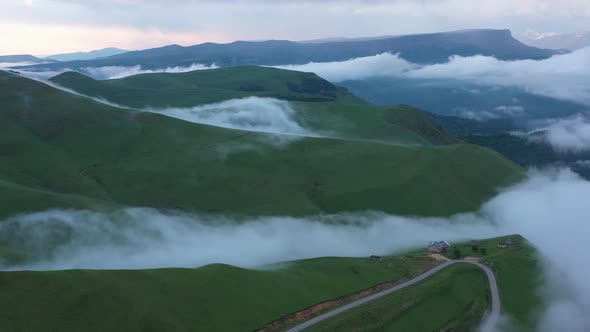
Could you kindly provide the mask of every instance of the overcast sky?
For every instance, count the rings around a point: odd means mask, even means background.
[[[537,32],[574,32],[590,30],[590,0],[397,0],[315,0],[298,1],[282,0],[204,0],[200,1],[180,0],[100,0],[87,1],[67,0],[0,0],[0,54],[52,54],[61,52],[84,51],[112,46],[127,49],[141,49],[171,44],[189,45],[207,41],[226,42],[237,40],[283,39],[300,40],[330,37],[355,37],[430,32],[474,28],[510,28],[517,37],[532,29]]]

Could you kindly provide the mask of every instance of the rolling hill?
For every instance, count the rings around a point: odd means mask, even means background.
[[[265,67],[245,66],[181,73],[162,73],[137,75],[121,79],[103,80],[95,80],[76,72],[66,72],[51,79],[52,82],[85,95],[103,99],[131,108],[144,109],[163,108],[162,114],[167,114],[165,110],[169,108],[185,108],[253,96],[288,100],[295,111],[297,120],[315,132],[331,137],[409,144],[443,144],[457,142],[440,127],[435,125],[425,113],[409,106],[375,106],[355,97],[345,89],[334,85],[312,73],[305,73]]]
[[[194,63],[215,64],[220,66],[301,64],[311,62],[344,61],[352,58],[370,56],[386,52],[399,53],[402,58],[411,62],[426,64],[446,62],[451,55],[469,56],[474,55],[487,55],[506,60],[523,59],[543,59],[558,53],[556,51],[536,48],[525,45],[513,38],[509,30],[487,30],[467,30],[437,33],[408,35],[381,38],[346,41],[332,41],[316,43],[301,43],[284,40],[273,40],[257,42],[239,41],[227,44],[206,43],[187,47],[172,45],[147,50],[128,52],[103,59],[88,61],[75,61],[32,67],[36,70],[57,70],[66,68],[75,69],[86,67],[117,66],[132,66],[139,65],[145,69],[154,69],[175,66],[188,66]]]
[[[105,208],[122,205],[215,212],[238,215],[298,215],[359,210],[379,210],[399,214],[444,215],[477,209],[482,202],[495,194],[497,188],[520,178],[522,169],[493,151],[469,144],[428,144],[428,128],[438,128],[410,108],[387,108],[396,123],[389,127],[388,135],[396,136],[400,130],[406,139],[415,139],[416,145],[397,145],[351,139],[317,138],[300,138],[280,147],[272,143],[276,136],[195,124],[156,114],[116,108],[65,92],[20,76],[2,72],[0,76],[0,178],[0,196],[6,198],[0,212],[0,217],[49,207]],[[362,112],[363,107],[348,110]]]
[[[366,258],[341,258],[327,257],[281,263],[256,270],[218,264],[192,269],[32,271],[0,272],[0,330],[29,331],[66,330],[71,331],[195,331],[250,331],[261,328],[274,321],[281,327],[285,316],[323,302],[333,307],[350,302],[345,296],[380,285],[380,290],[397,282],[410,279],[439,263],[420,252],[409,254],[384,257],[383,261],[373,262]],[[426,325],[441,325],[449,327],[461,327],[466,331],[476,327],[487,305],[487,290],[485,277],[479,269],[460,266],[446,270],[415,286],[360,307],[357,311],[366,313],[359,319],[354,319],[355,312],[338,316],[336,324],[348,321],[348,326],[367,322],[367,317],[372,317],[369,324],[363,324],[363,331],[379,330],[387,326],[397,326],[409,331],[421,330]],[[523,243],[524,249],[492,250],[499,239],[489,239],[480,242],[490,250],[484,260],[493,265],[496,272],[502,299],[503,313],[510,317],[512,326],[521,331],[534,331],[535,312],[542,304],[537,288],[537,276],[541,268],[533,247],[520,237],[512,237]],[[297,317],[304,320],[312,315],[304,314]],[[460,244],[461,250],[472,251]]]

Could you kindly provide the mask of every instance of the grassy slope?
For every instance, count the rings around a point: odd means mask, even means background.
[[[433,262],[420,258],[401,257],[388,257],[380,263],[372,262],[365,258],[324,258],[299,261],[290,263],[281,269],[262,271],[242,269],[225,265],[212,265],[196,269],[170,269],[123,271],[78,270],[47,272],[0,272],[0,330],[22,331],[248,331],[260,327],[288,313],[302,309],[310,305],[364,289],[385,281],[409,278],[432,266]]]
[[[311,328],[309,331],[444,331],[448,329],[455,331],[473,331],[479,325],[482,316],[488,305],[486,300],[489,292],[484,272],[474,266],[459,265],[450,267],[433,276],[426,281],[347,312],[330,319]]]
[[[484,272],[473,266],[455,266],[425,282],[356,309],[318,325],[313,331],[430,331],[454,328],[458,331],[472,331],[479,323],[483,312],[488,304],[487,300],[489,292]],[[535,331],[538,314],[543,308],[543,299],[540,295],[542,270],[534,247],[521,236],[513,235],[496,238],[480,240],[480,248],[486,248],[487,252],[485,256],[479,251],[475,252],[464,243],[454,244],[464,256],[482,257],[482,262],[491,267],[496,273],[502,304],[502,312],[509,320],[511,331]],[[496,244],[510,237],[523,247],[519,251],[512,246],[506,249],[497,248]],[[454,256],[451,250],[448,256]]]
[[[514,330],[533,331],[537,318],[536,314],[543,309],[543,300],[538,291],[542,285],[542,268],[534,247],[521,236],[514,235],[480,241],[480,248],[487,248],[487,254],[481,261],[490,266],[496,272],[502,303],[502,309],[512,320],[511,325]],[[510,237],[513,238],[518,244],[522,245],[522,249],[516,251],[512,245],[505,249],[496,248],[496,245]],[[463,244],[457,244],[464,255],[482,257],[481,252],[474,253],[471,248]]]
[[[234,67],[184,73],[163,73],[136,75],[121,79],[105,80],[96,80],[75,72],[68,72],[52,78],[53,82],[90,96],[102,98],[132,108],[146,108],[189,107],[231,99],[251,96],[270,97],[294,101],[298,121],[303,122],[307,128],[334,137],[373,140],[399,143],[427,145],[432,143],[439,144],[451,143],[456,141],[420,111],[409,107],[389,106],[385,107],[373,105],[356,98],[347,91],[328,82],[313,74],[272,68],[256,67]]]
[[[518,177],[521,169],[494,152],[476,146],[460,144],[420,147],[408,147],[333,139],[302,139],[281,148],[267,143],[268,136],[189,123],[155,114],[123,110],[96,103],[11,74],[0,73],[0,164],[0,181],[52,193],[79,195],[116,204],[247,214],[284,214],[299,215],[326,212],[373,209],[402,214],[443,215],[475,209],[486,199],[494,194],[497,187]],[[0,212],[0,217],[19,211],[33,211],[34,204],[27,200]],[[73,204],[60,204],[55,207],[71,206]]]
[[[319,258],[279,264],[268,270],[250,270],[224,265],[212,265],[194,269],[170,269],[118,271],[98,270],[76,270],[45,272],[0,272],[0,329],[18,331],[72,330],[79,331],[135,331],[156,330],[189,331],[197,329],[208,331],[246,331],[261,327],[287,314],[327,300],[368,288],[382,282],[409,278],[432,266],[434,262],[415,255],[385,257],[382,262],[372,262],[365,258]],[[454,327],[460,331],[469,330],[479,322],[488,302],[487,281],[483,272],[473,266],[454,266],[417,285],[361,307],[327,322],[321,330],[343,330],[342,326],[353,327],[371,327],[378,330],[417,331]],[[533,313],[539,308],[538,283],[536,278],[540,270],[533,247],[527,244],[522,250],[494,250],[492,246],[498,239],[482,241],[488,250],[487,262],[493,260],[501,293],[502,310],[513,318],[512,327],[532,331],[534,326]],[[106,317],[102,312],[110,312]]]
[[[205,70],[182,73],[163,73],[135,75],[120,79],[104,80],[96,80],[75,72],[67,72],[50,79],[55,83],[75,90],[86,95],[105,98],[110,101],[133,108],[153,107],[158,108],[169,107],[189,107],[202,104],[214,103],[234,98],[241,98],[249,96],[270,97],[295,101],[345,101],[363,103],[360,99],[355,98],[346,89],[335,86],[312,73],[290,71],[272,68],[243,66],[245,67],[222,68],[213,70]]]

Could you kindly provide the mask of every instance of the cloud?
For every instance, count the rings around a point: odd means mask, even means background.
[[[80,72],[88,75],[96,79],[102,80],[105,79],[117,79],[139,74],[160,73],[177,73],[220,68],[215,64],[209,65],[205,65],[197,63],[194,63],[189,66],[180,66],[168,67],[160,69],[142,69],[140,65],[130,66],[114,66],[92,67],[85,67],[80,69]]]
[[[476,56],[466,57],[452,56],[447,63],[421,66],[405,61],[398,56],[386,53],[374,56],[353,59],[341,62],[311,63],[300,65],[279,66],[281,68],[302,71],[311,71],[332,82],[341,82],[347,80],[359,80],[375,77],[397,77],[430,80],[434,79],[459,80],[485,85],[512,87],[517,87],[538,95],[546,96],[571,101],[590,106],[590,48],[584,48],[568,54],[557,55],[545,60],[528,60],[504,61],[485,56]]]
[[[312,62],[302,65],[289,65],[275,66],[283,69],[308,72],[313,72],[325,79],[334,82],[340,82],[348,80],[360,80],[375,77],[393,77],[403,76],[412,71],[420,68],[420,66],[402,59],[397,55],[393,55],[388,53],[384,53],[373,56],[356,58],[345,61],[337,62]]]
[[[193,267],[213,263],[225,263],[250,268],[276,262],[322,256],[362,256],[393,253],[424,246],[431,239],[444,239],[451,241],[473,238],[483,238],[514,233],[521,233],[537,247],[545,262],[547,283],[543,291],[550,304],[542,316],[544,330],[550,331],[553,327],[588,328],[590,322],[584,313],[590,312],[590,286],[587,281],[590,267],[586,262],[587,237],[590,232],[590,206],[586,203],[590,194],[590,182],[585,181],[567,169],[531,172],[529,178],[503,191],[484,205],[479,212],[462,214],[447,218],[401,217],[374,212],[311,216],[306,218],[278,217],[262,217],[236,221],[220,215],[205,215],[168,212],[164,213],[151,209],[133,208],[107,213],[54,210],[11,217],[0,222],[0,243],[11,249],[27,253],[31,259],[15,265],[4,265],[5,269],[36,269],[44,270],[78,268],[117,269],[122,268]]]
[[[433,238],[443,238],[451,240],[482,235],[489,236],[498,234],[497,230],[488,225],[473,226],[470,219],[456,217],[453,224],[443,219],[427,218],[416,220],[377,213],[316,216],[307,218],[273,217],[256,218],[238,223],[228,218],[220,216],[177,214],[163,214],[155,210],[135,208],[107,214],[84,211],[67,211],[57,210],[18,216],[3,221],[0,225],[2,242],[24,251],[38,259],[15,269],[52,269],[85,268],[114,269],[124,268],[192,267],[213,263],[224,263],[245,267],[255,267],[274,262],[322,256],[365,256],[372,253],[383,254],[423,245]]]
[[[67,51],[88,50],[114,46],[126,49],[154,47],[172,43],[182,44],[209,41],[224,42],[236,40],[284,39],[301,40],[330,37],[358,37],[456,30],[474,27],[509,28],[519,32],[529,29],[563,32],[587,29],[590,6],[586,0],[534,0],[522,1],[500,0],[451,0],[429,1],[403,0],[388,1],[380,0],[310,1],[227,0],[177,1],[98,0],[93,1],[53,0],[34,0],[34,6],[24,7],[22,0],[4,0],[0,18],[0,31],[12,31],[1,28],[9,24],[20,24],[27,27],[19,32],[16,37],[9,33],[0,33],[0,53],[61,53]]]
[[[590,169],[590,160],[579,160],[575,162],[574,161],[574,165],[582,168],[586,168]]]
[[[85,67],[78,69],[65,68],[58,71],[44,70],[36,71],[32,71],[17,69],[21,74],[30,78],[46,80],[68,71],[75,71],[89,76],[95,79],[101,80],[110,79],[117,79],[140,74],[159,73],[180,73],[201,70],[215,69],[219,68],[216,64],[206,65],[194,63],[189,66],[176,66],[157,69],[142,69],[141,65],[129,66],[113,66],[91,67]]]
[[[144,109],[144,111],[152,112],[196,123],[206,124],[220,127],[267,133],[317,137],[319,135],[312,131],[303,127],[298,121],[296,117],[296,113],[288,101],[271,98],[250,97],[239,99],[232,99],[218,103],[204,105],[188,108]]]
[[[571,152],[576,153],[590,151],[590,120],[582,115],[578,115],[571,118],[557,120],[544,128],[538,129],[544,131],[543,139],[550,144],[555,151],[560,152]]]
[[[39,62],[0,62],[0,68],[9,68],[21,66],[28,66],[38,64],[43,64]]]
[[[505,118],[509,117],[510,118],[521,117],[526,115],[525,107],[518,105],[501,105],[496,107],[492,110],[478,110],[462,108],[454,108],[453,110],[458,116],[478,121],[486,121],[494,119]]]

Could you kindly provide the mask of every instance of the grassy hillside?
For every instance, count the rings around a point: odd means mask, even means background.
[[[273,143],[273,136],[194,124],[154,114],[119,109],[100,104],[9,73],[0,74],[0,181],[60,196],[53,199],[59,207],[79,205],[59,203],[65,195],[81,196],[114,204],[220,212],[234,214],[285,214],[294,215],[372,209],[401,214],[444,215],[475,209],[486,199],[495,194],[496,188],[519,177],[522,169],[486,148],[462,144],[435,146],[397,146],[339,139],[305,138],[280,147]],[[29,194],[30,199],[18,202],[18,207],[1,207],[0,216],[4,217],[17,211],[30,211],[39,206]]]
[[[21,331],[202,331],[250,331],[263,326],[284,315],[304,308],[310,305],[368,288],[378,283],[412,277],[431,267],[435,263],[423,258],[390,257],[380,263],[372,262],[365,258],[322,258],[287,263],[280,268],[264,271],[243,269],[226,265],[211,265],[196,269],[122,270],[115,271],[101,270],[77,270],[46,272],[0,272],[0,330]]]
[[[373,262],[366,258],[319,258],[271,265],[265,270],[251,270],[218,264],[193,269],[120,270],[89,270],[0,272],[0,329],[15,331],[45,331],[49,330],[86,331],[248,331],[260,328],[291,313],[298,312],[313,305],[367,289],[384,282],[407,280],[436,265],[436,261],[417,254],[384,257],[382,262]],[[370,303],[319,326],[319,330],[346,330],[357,327],[367,331],[377,330],[428,331],[452,327],[460,331],[470,330],[478,324],[488,303],[487,281],[483,272],[473,266],[454,266],[417,285]],[[523,250],[504,249],[495,251],[492,247],[499,239],[481,241],[488,249],[486,261],[496,271],[500,289],[503,312],[514,319],[511,326],[531,331],[533,324],[528,319],[540,307],[535,276],[540,270],[533,247],[523,240]],[[463,243],[457,245],[465,251]]]
[[[533,245],[520,235],[512,235],[491,239],[479,240],[480,244],[479,248],[486,248],[486,255],[482,254],[481,250],[475,253],[467,244],[456,244],[464,255],[482,257],[482,262],[492,268],[496,273],[502,304],[502,310],[509,316],[511,327],[516,331],[534,331],[538,317],[538,313],[543,310],[544,302],[540,292],[543,280],[542,264]],[[511,238],[515,243],[503,249],[495,247],[499,242],[503,242]]]
[[[314,326],[308,331],[440,331],[475,331],[481,321],[484,313],[488,306],[487,299],[489,292],[487,284],[487,279],[483,271],[477,267],[469,265],[455,265],[442,271],[426,281],[359,307]]]
[[[335,86],[312,73],[305,73],[272,68],[256,67],[234,67],[183,73],[163,73],[136,75],[121,79],[105,80],[96,80],[75,72],[68,72],[52,78],[53,82],[86,95],[105,99],[118,104],[139,109],[148,107],[164,109],[170,107],[183,108],[250,96],[269,97],[291,101],[296,113],[296,120],[310,130],[332,137],[372,140],[387,142],[411,144],[444,144],[456,141],[421,111],[410,107],[396,106],[378,106],[367,103],[352,96],[346,89]]]
[[[135,75],[120,79],[104,80],[96,80],[76,72],[67,72],[50,79],[55,83],[75,90],[86,95],[105,98],[110,101],[133,108],[154,107],[187,107],[249,96],[270,97],[294,101],[324,101],[345,100],[357,102],[362,102],[353,96],[344,88],[338,87],[320,78],[317,74],[283,70],[272,68],[243,66],[245,67],[224,68],[209,70],[200,70],[184,73],[163,73]]]
[[[332,318],[309,330],[312,331],[474,331],[480,323],[484,313],[489,305],[489,290],[484,272],[477,267],[456,265],[449,268],[423,282]],[[454,259],[453,248],[458,248],[463,256],[480,257],[482,262],[490,267],[496,274],[502,305],[502,312],[512,331],[535,331],[539,312],[543,311],[544,301],[540,293],[542,285],[542,267],[534,247],[520,235],[513,235],[481,240],[476,252],[465,243],[456,243],[447,256]],[[509,238],[515,243],[501,250],[495,246]],[[485,247],[485,253],[480,249]]]

